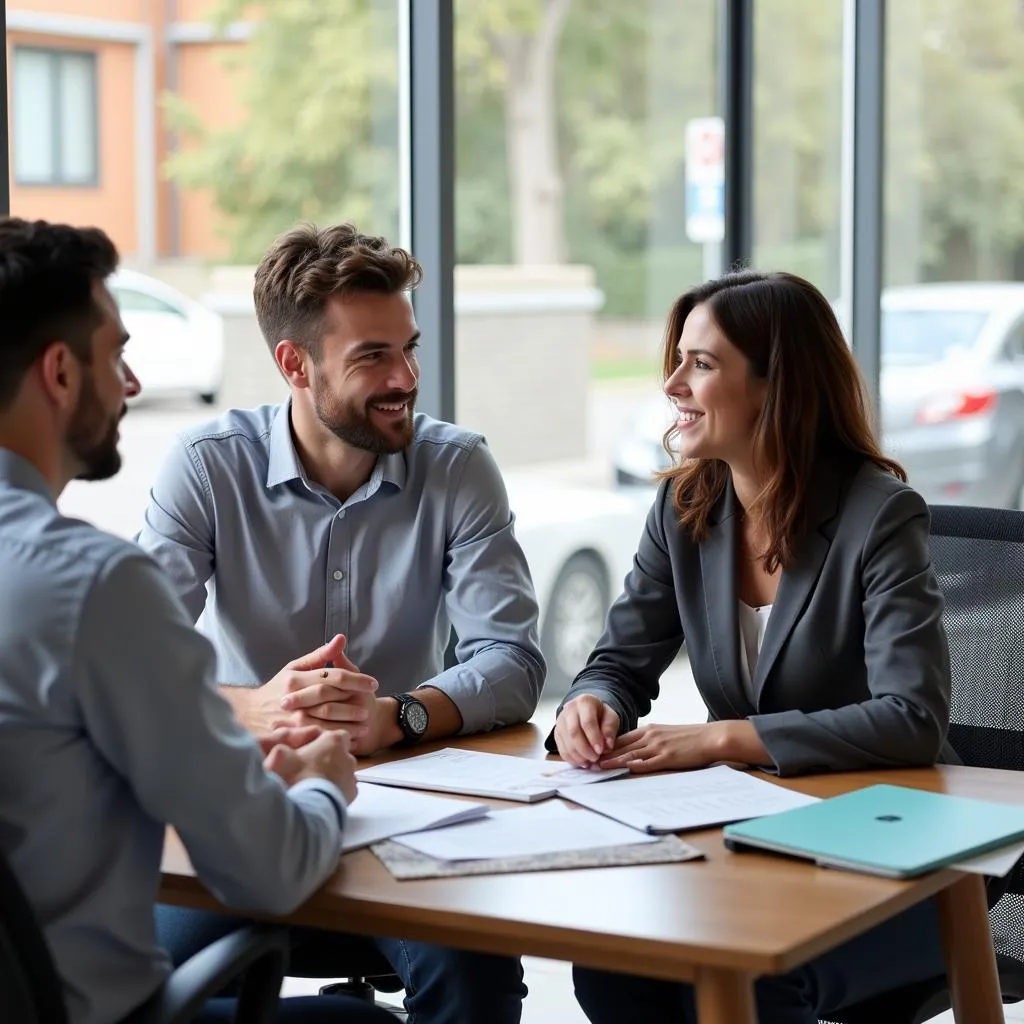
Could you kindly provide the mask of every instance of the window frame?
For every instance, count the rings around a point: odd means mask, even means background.
[[[59,188],[94,189],[100,186],[100,142],[98,81],[99,69],[98,52],[94,49],[79,47],[63,47],[16,43],[11,50],[11,89],[14,94],[18,88],[18,58],[27,52],[48,58],[52,95],[50,151],[54,173],[47,179],[24,179],[19,176],[16,155],[9,172],[13,181],[18,188]],[[88,178],[69,179],[64,170],[64,155],[62,141],[62,129],[66,113],[62,103],[61,90],[64,61],[68,58],[86,58],[89,68],[89,96],[87,101],[91,107],[91,166]],[[17,152],[18,119],[14,108],[15,94],[12,98],[12,116],[11,120],[12,152]]]

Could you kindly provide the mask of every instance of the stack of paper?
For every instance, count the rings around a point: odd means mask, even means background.
[[[492,812],[488,817],[455,826],[396,837],[396,842],[434,858],[450,861],[539,856],[607,847],[654,843],[657,839],[593,813],[571,809],[558,800],[541,806]]]
[[[563,763],[451,748],[375,766],[357,771],[357,778],[362,782],[529,802],[545,799],[566,788],[598,782],[626,774],[629,769],[595,770],[574,768]]]
[[[818,802],[818,798],[802,794],[726,766],[616,781],[602,786],[584,789],[577,787],[560,790],[560,795],[580,805],[647,833],[661,834],[705,827],[769,815]]]
[[[343,852],[348,852],[408,832],[415,832],[479,818],[487,814],[490,808],[486,804],[452,799],[360,783],[356,798],[348,809],[343,835]]]

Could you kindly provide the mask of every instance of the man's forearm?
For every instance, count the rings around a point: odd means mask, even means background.
[[[457,706],[445,693],[435,687],[424,686],[412,691],[413,695],[425,705],[429,718],[428,727],[422,741],[439,739],[459,733],[462,727],[462,716]],[[392,697],[383,697],[376,700],[385,723],[381,733],[381,748],[394,746],[402,741],[404,735],[398,723],[399,702]]]

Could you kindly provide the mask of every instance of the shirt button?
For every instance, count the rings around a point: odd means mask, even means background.
[[[341,581],[344,577],[344,573],[340,570],[335,570],[333,573],[333,578],[337,581]]]

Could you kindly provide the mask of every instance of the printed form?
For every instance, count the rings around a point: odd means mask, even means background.
[[[661,834],[706,827],[768,815],[818,802],[818,798],[799,793],[727,766],[717,766],[712,768],[624,779],[591,788],[567,788],[558,794],[566,799],[647,833]]]
[[[574,768],[558,761],[550,761],[452,748],[445,748],[439,751],[386,763],[356,772],[358,781],[394,786],[529,802],[553,797],[561,789],[600,782],[626,774],[629,769],[595,770]]]

